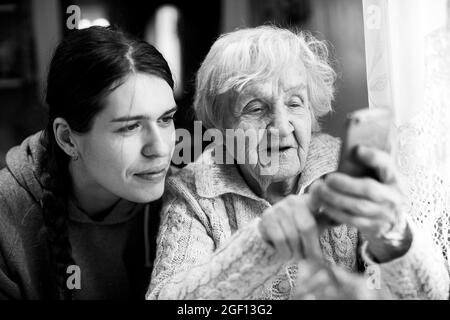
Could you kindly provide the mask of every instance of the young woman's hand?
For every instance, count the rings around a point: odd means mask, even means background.
[[[412,240],[410,231],[406,221],[404,209],[405,198],[400,186],[398,175],[392,160],[389,155],[376,149],[360,146],[356,151],[356,155],[361,163],[377,172],[378,180],[366,177],[358,178],[337,172],[327,175],[325,179],[316,181],[310,188],[311,197],[316,202],[320,203],[321,211],[330,218],[339,223],[352,225],[358,229],[369,242],[368,247],[371,254],[381,262],[388,261],[402,255],[408,250]]]
[[[322,254],[319,242],[319,233],[316,221],[309,207],[308,196],[304,195],[303,196],[291,195],[278,202],[272,207],[268,208],[263,214],[259,224],[259,229],[262,235],[263,239],[275,247],[285,260],[306,258],[317,259],[321,259]]]

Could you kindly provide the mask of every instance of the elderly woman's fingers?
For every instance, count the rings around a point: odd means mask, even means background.
[[[354,196],[380,203],[400,203],[402,200],[402,196],[398,190],[393,190],[392,187],[381,184],[381,183],[370,178],[357,178],[341,173],[336,172],[328,175],[325,180],[325,184],[332,190],[351,196]]]
[[[319,187],[318,194],[321,200],[324,205],[348,212],[353,215],[357,216],[372,217],[377,217],[384,214],[384,210],[382,206],[372,201],[355,197],[349,196],[345,194],[335,191],[328,187],[326,183],[322,183]]]
[[[330,295],[330,291],[332,288],[332,282],[329,275],[325,269],[320,269],[315,272],[309,275],[309,277],[297,284],[294,294],[293,299],[304,300],[311,300],[329,298],[333,298]]]
[[[319,234],[315,220],[307,206],[304,197],[292,196],[287,197],[275,205],[264,212],[261,220],[259,226],[263,239],[274,246],[280,253],[283,259],[299,259],[307,257],[317,259],[321,259],[322,255],[319,240]]]
[[[290,249],[292,254],[291,258],[297,260],[302,258],[303,252],[302,247],[303,249],[300,232],[296,226],[294,219],[294,215],[287,214],[285,215],[280,215],[276,218],[278,218],[278,222],[280,226],[284,233],[286,241]]]
[[[291,213],[292,209],[292,199],[285,199],[279,202],[272,207],[272,216],[276,223],[279,227],[283,234],[284,243],[285,242],[289,248],[291,256],[288,258],[298,258],[298,249],[300,245],[300,237],[294,223],[293,222],[293,218]]]
[[[321,201],[318,195],[317,190],[320,186],[321,183],[323,183],[321,179],[315,181],[309,186],[308,190],[308,194],[304,194],[305,203],[310,211],[310,212],[314,213],[318,211],[320,207],[321,203]]]
[[[303,195],[306,204],[308,208],[313,215],[316,221],[317,227],[319,231],[319,235],[325,229],[332,227],[334,227],[338,225],[337,221],[332,220],[327,216],[323,214],[322,206],[322,202],[320,198],[318,190],[320,186],[323,181],[317,179],[308,189],[307,194]]]
[[[284,230],[288,242],[293,250],[293,259],[298,259],[306,257],[317,257],[322,254],[318,240],[318,233],[314,218],[306,205],[305,198],[294,195],[290,195],[276,205],[278,207],[283,209],[279,210],[285,214],[279,214],[278,216],[280,224]]]
[[[293,254],[288,244],[285,236],[284,231],[279,223],[278,219],[276,215],[266,214],[261,220],[259,224],[259,229],[264,240],[268,243],[272,245],[279,253],[284,260],[290,260]]]
[[[301,238],[301,242],[303,254],[305,258],[321,259],[322,255],[319,239],[320,234],[318,228],[316,221],[313,215],[308,208],[304,200],[300,198],[297,202],[295,207],[296,209],[296,214],[293,216],[296,227],[299,232]]]
[[[326,216],[335,221],[340,223],[352,225],[369,237],[375,237],[393,226],[396,222],[399,207],[389,202],[377,203],[369,200],[347,195],[333,190],[328,187],[326,183],[321,182],[317,187],[315,191],[322,204],[322,209]]]
[[[383,228],[383,221],[379,219],[372,219],[365,217],[355,216],[343,210],[340,210],[332,207],[324,206],[324,213],[334,220],[340,222],[341,224],[345,224],[353,226],[364,234],[368,236],[373,236],[377,233],[379,229]]]
[[[365,165],[375,170],[376,171],[381,182],[388,184],[395,183],[397,179],[396,169],[392,159],[388,154],[375,148],[370,148],[365,146],[359,145],[356,150],[356,157]]]

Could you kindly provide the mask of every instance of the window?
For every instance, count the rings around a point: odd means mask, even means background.
[[[178,25],[180,17],[180,10],[171,5],[164,5],[157,9],[154,16],[147,29],[145,40],[154,45],[163,55],[167,61],[171,69],[175,83],[175,97],[180,98],[183,92],[182,79],[182,66],[181,45],[178,30]]]

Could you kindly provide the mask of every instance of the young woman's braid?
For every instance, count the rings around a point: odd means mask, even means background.
[[[72,254],[72,248],[69,240],[68,227],[68,214],[67,203],[71,184],[67,166],[67,156],[50,144],[48,146],[48,157],[46,160],[46,171],[43,176],[43,187],[44,189],[42,201],[44,223],[48,240],[50,252],[52,270],[55,277],[55,298],[62,300],[70,300],[72,297],[72,292],[67,285],[67,266],[75,264]]]

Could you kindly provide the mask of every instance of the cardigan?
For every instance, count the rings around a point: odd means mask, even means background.
[[[288,299],[292,295],[299,270],[298,263],[282,261],[274,248],[263,240],[258,229],[258,222],[263,211],[272,205],[259,197],[250,189],[234,164],[214,164],[212,150],[207,148],[199,159],[167,179],[166,191],[164,195],[160,229],[157,240],[157,250],[151,282],[147,294],[147,299]],[[342,225],[325,230],[319,238],[324,258],[329,264],[338,266],[350,272],[362,272],[372,266],[376,266],[380,270],[382,290],[389,294],[389,298],[414,299],[447,299],[449,291],[449,277],[441,253],[435,247],[429,235],[417,232],[409,221],[414,238],[407,254],[386,263],[376,264],[366,252],[367,243],[353,226]],[[336,170],[340,145],[339,139],[324,134],[313,134],[305,166],[298,181],[299,194],[304,193],[308,185],[325,174]]]

